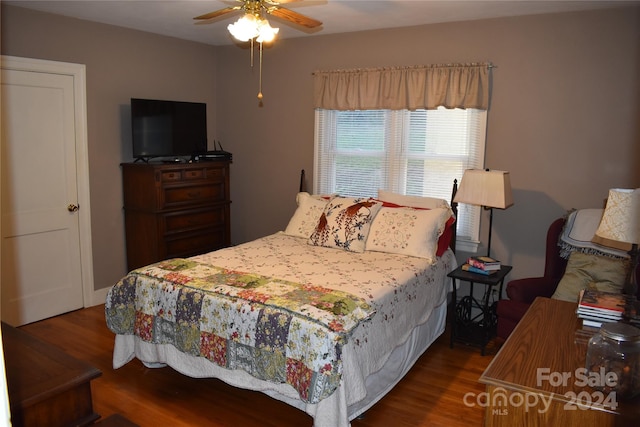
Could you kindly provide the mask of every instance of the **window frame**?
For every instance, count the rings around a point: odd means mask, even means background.
[[[336,193],[337,157],[347,155],[384,158],[383,182],[380,186],[385,190],[407,195],[407,189],[410,185],[407,172],[410,160],[439,161],[439,159],[459,164],[457,168],[451,168],[444,178],[437,178],[438,184],[437,192],[433,193],[433,188],[422,188],[422,194],[409,193],[409,195],[417,195],[444,198],[449,204],[454,179],[460,181],[465,169],[476,169],[484,167],[486,139],[487,110],[459,110],[474,113],[465,115],[467,124],[466,139],[462,144],[467,144],[466,152],[441,154],[433,153],[411,153],[409,149],[411,132],[410,120],[414,111],[404,110],[358,110],[344,111],[315,109],[314,156],[314,171],[313,189],[314,193]],[[338,115],[362,113],[381,114],[385,123],[381,125],[385,131],[382,149],[377,151],[343,150],[338,149]],[[481,207],[459,203],[457,225],[458,229],[456,246],[458,250],[475,253],[479,244]],[[425,116],[423,132],[427,135],[429,116]],[[348,195],[376,197],[376,194],[366,194],[362,192]],[[424,112],[428,115],[430,110],[415,110],[420,113]],[[430,145],[425,145],[425,151],[433,150]],[[350,131],[357,131],[357,125]],[[423,174],[427,172],[425,168]]]

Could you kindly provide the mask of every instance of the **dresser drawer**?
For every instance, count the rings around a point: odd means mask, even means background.
[[[182,179],[182,170],[170,170],[168,171],[162,171],[160,172],[161,180],[164,182],[172,182],[181,181]]]
[[[164,187],[162,194],[163,196],[161,202],[160,209],[168,208],[177,206],[194,205],[224,201],[225,199],[225,184],[221,182],[219,183],[210,183],[199,185],[170,187],[168,186]]]
[[[224,180],[226,174],[225,172],[226,168],[218,166],[219,167],[199,167],[195,168],[191,167],[182,169],[164,170],[160,172],[160,178],[163,183],[171,183],[183,181],[205,180],[208,181],[219,182]]]
[[[216,182],[224,182],[226,178],[226,167],[206,167],[204,173],[205,179]]]
[[[189,180],[204,179],[206,176],[205,171],[202,169],[188,169],[183,172],[183,175],[185,180]]]
[[[212,251],[226,246],[225,237],[225,231],[221,228],[219,229],[210,229],[196,234],[192,233],[187,233],[166,238],[164,242],[166,254],[166,258],[188,257]]]
[[[166,234],[220,225],[224,224],[225,220],[225,207],[223,206],[205,210],[189,211],[181,211],[176,213],[164,214],[164,229]]]

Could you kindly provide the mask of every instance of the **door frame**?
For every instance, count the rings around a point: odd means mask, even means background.
[[[94,306],[94,283],[92,249],[89,173],[87,122],[86,95],[86,68],[84,64],[69,63],[38,59],[1,55],[0,64],[2,69],[21,71],[68,75],[73,77],[74,97],[75,144],[76,152],[76,177],[78,194],[79,236],[81,275],[84,307]]]

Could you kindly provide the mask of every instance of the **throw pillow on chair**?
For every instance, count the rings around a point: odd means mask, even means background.
[[[551,298],[572,302],[577,302],[581,290],[589,288],[601,291],[615,293],[621,293],[625,281],[629,260],[579,252],[572,252],[569,257],[565,273],[559,283]]]

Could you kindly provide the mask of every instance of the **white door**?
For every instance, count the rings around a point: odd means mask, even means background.
[[[74,75],[19,69],[7,69],[3,60],[2,85],[1,208],[2,220],[0,227],[2,239],[1,258],[1,310],[2,320],[13,325],[21,325],[84,307],[83,258],[81,252],[81,210],[89,208],[88,199],[80,203],[78,183],[77,112]]]

